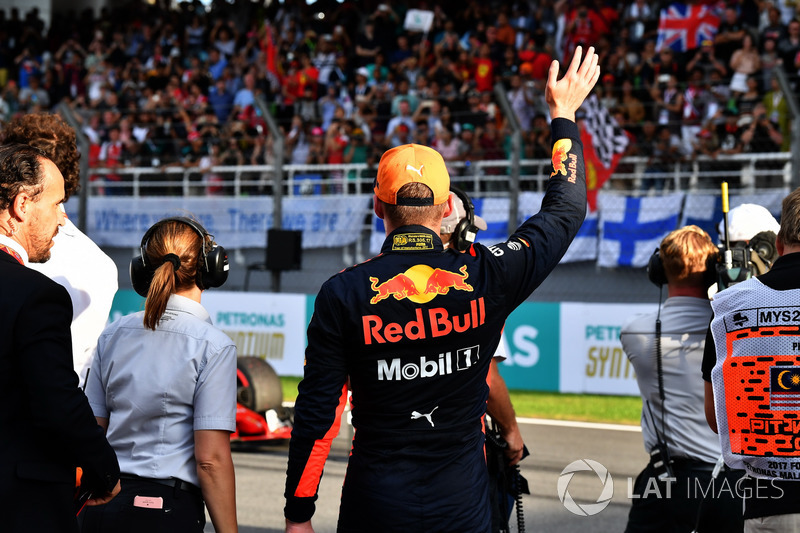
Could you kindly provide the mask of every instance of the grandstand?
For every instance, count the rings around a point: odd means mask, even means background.
[[[245,265],[262,261],[268,226],[304,230],[303,270],[282,275],[281,290],[313,294],[329,275],[374,253],[382,230],[369,209],[371,183],[380,154],[398,143],[417,142],[434,146],[445,156],[453,181],[475,198],[479,214],[490,223],[481,240],[502,241],[521,216],[535,212],[549,172],[550,150],[543,86],[550,60],[567,58],[578,43],[598,46],[604,75],[581,119],[591,147],[592,211],[566,260],[532,297],[541,301],[652,301],[655,296],[641,269],[661,236],[680,223],[695,222],[712,233],[719,218],[718,187],[722,180],[730,182],[733,202],[759,202],[778,215],[780,197],[796,186],[800,137],[795,85],[800,64],[800,23],[789,7],[741,4],[734,21],[691,9],[664,12],[673,19],[668,32],[656,7],[642,2],[465,1],[383,3],[376,1],[256,2],[238,0],[178,3],[133,1],[78,11],[53,5],[52,22],[47,26],[36,11],[0,10],[0,120],[22,113],[58,111],[77,127],[86,165],[83,197],[71,201],[68,210],[120,265],[125,265],[152,217],[180,209],[195,212],[233,253],[232,289],[243,287]],[[712,33],[675,32],[701,16]],[[408,20],[430,9],[430,28]],[[270,287],[266,281],[254,278],[254,287]],[[122,267],[121,287],[130,286]]]

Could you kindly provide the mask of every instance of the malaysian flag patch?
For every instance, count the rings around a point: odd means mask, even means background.
[[[800,410],[800,368],[781,366],[770,366],[770,410]]]

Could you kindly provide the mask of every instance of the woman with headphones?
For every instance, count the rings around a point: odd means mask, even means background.
[[[100,336],[85,390],[95,415],[120,460],[122,492],[108,505],[84,510],[82,532],[203,532],[206,504],[216,533],[237,532],[234,472],[230,449],[230,432],[235,429],[236,391],[236,347],[229,337],[211,324],[210,316],[200,303],[204,289],[222,286],[228,275],[227,255],[199,223],[186,217],[162,219],[146,232],[141,242],[141,256],[132,259],[130,270],[133,288],[146,298],[144,311],[126,316],[109,325]]]

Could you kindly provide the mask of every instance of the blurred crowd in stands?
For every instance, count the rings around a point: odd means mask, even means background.
[[[500,83],[524,131],[524,158],[550,157],[547,106],[544,101],[544,85],[552,58],[566,62],[577,45],[595,45],[600,53],[603,76],[595,94],[631,137],[628,154],[648,157],[648,172],[659,172],[670,164],[693,156],[789,150],[790,127],[787,101],[774,74],[782,68],[794,83],[800,66],[800,20],[793,1],[733,0],[721,6],[721,22],[717,36],[684,53],[655,47],[660,5],[644,0],[569,0],[501,1],[483,0],[380,2],[375,1],[257,2],[239,0],[179,3],[175,10],[160,0],[152,4],[141,1],[115,2],[100,12],[57,12],[46,32],[37,10],[0,12],[0,119],[7,120],[16,114],[51,110],[64,101],[81,121],[92,146],[89,156],[91,165],[152,167],[269,164],[273,161],[273,141],[255,99],[261,96],[283,130],[287,164],[374,163],[386,148],[408,142],[432,145],[450,162],[507,159],[511,146],[507,122],[493,90]],[[403,28],[407,9],[433,10],[433,27],[426,33]]]

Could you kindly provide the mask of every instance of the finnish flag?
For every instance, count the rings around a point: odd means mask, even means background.
[[[587,209],[587,215],[576,236],[561,261],[562,263],[593,260],[597,260],[598,228],[598,215],[597,211],[592,212]],[[519,210],[518,225],[541,210],[544,193],[538,192],[522,192],[519,197]]]
[[[685,193],[674,193],[659,197],[628,197],[609,193],[601,192],[598,199],[600,218],[600,239],[598,257],[598,267],[640,267],[645,266],[653,252],[659,245],[664,236],[678,227],[680,213]]]

